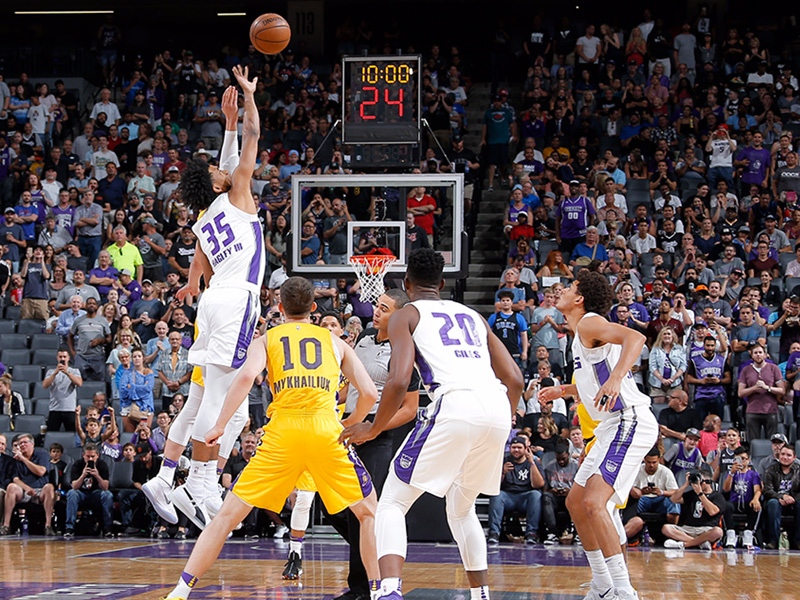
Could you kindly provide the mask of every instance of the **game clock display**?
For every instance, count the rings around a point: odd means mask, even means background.
[[[343,144],[354,144],[418,143],[420,134],[419,109],[419,99],[420,55],[408,56],[388,56],[344,57],[343,62],[343,72],[345,76],[345,88],[349,90],[349,102],[343,106]]]

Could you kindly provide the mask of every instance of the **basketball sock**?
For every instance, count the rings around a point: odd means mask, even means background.
[[[628,570],[623,555],[619,553],[605,559],[606,564],[611,578],[616,589],[628,592],[633,592]]]
[[[370,600],[379,600],[381,593],[381,581],[378,579],[368,579],[368,585]]]
[[[217,494],[220,474],[220,471],[217,467],[217,459],[207,461],[205,468],[205,474],[206,480],[205,480],[207,496],[213,494]]]
[[[198,578],[184,571],[181,575],[179,582],[172,592],[166,598],[187,598],[195,585],[196,585]]]
[[[386,577],[381,580],[381,595],[387,595],[394,592],[401,594],[401,579],[398,577]]]
[[[606,590],[610,588],[614,587],[614,581],[610,575],[608,566],[604,558],[601,549],[590,551],[585,551],[593,576],[592,580],[596,587],[602,590]]]
[[[489,600],[490,598],[488,585],[470,588],[470,600]]]
[[[290,553],[293,552],[298,554],[298,556],[302,558],[302,545],[305,537],[298,537],[290,536]]]
[[[178,465],[177,461],[174,461],[165,457],[159,470],[158,477],[164,480],[171,486],[173,482],[174,478],[175,471]]]
[[[199,503],[205,496],[205,489],[206,483],[205,479],[206,469],[206,464],[205,462],[192,459],[185,485],[186,491]]]

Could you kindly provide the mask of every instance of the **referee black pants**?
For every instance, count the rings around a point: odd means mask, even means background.
[[[330,523],[336,530],[349,544],[349,571],[347,580],[349,589],[353,592],[368,595],[369,591],[368,578],[360,554],[360,525],[358,520],[349,509],[333,514],[328,513],[323,504],[323,509]],[[388,475],[389,465],[392,458],[392,444],[393,438],[392,431],[382,433],[374,439],[362,445],[356,446],[356,452],[372,478],[373,485],[378,496],[382,493],[383,486]]]

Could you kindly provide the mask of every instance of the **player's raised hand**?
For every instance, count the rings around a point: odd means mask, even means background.
[[[239,65],[233,66],[233,73],[246,95],[247,94],[253,94],[256,88],[257,76],[251,81],[248,80],[249,71],[247,66],[243,68]]]
[[[561,386],[548,386],[550,387],[541,388],[538,394],[538,400],[541,405],[545,405],[551,403],[556,399],[561,398],[563,395],[561,390]]]
[[[222,101],[222,111],[226,118],[226,122],[236,122],[238,119],[238,90],[233,86],[229,86],[223,94]]]
[[[212,446],[216,445],[219,439],[224,433],[225,428],[217,424],[216,424],[205,434],[204,438],[207,446]]]

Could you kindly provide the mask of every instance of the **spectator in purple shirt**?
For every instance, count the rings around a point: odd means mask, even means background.
[[[725,520],[727,531],[726,547],[735,547],[735,532],[733,528],[733,514],[744,514],[747,520],[746,528],[743,533],[742,540],[742,547],[752,549],[754,545],[753,533],[762,507],[760,502],[762,493],[761,479],[758,474],[750,465],[749,453],[746,447],[740,445],[734,452],[734,462],[723,482],[723,491],[730,494],[730,506],[726,509]]]
[[[743,168],[741,179],[742,182],[748,185],[757,185],[768,190],[770,180],[771,158],[770,150],[763,148],[763,136],[761,132],[755,132],[753,135],[753,141],[751,145],[740,150],[737,157],[734,161],[734,167]]]
[[[556,240],[562,250],[571,254],[576,246],[585,241],[586,228],[594,223],[596,210],[590,199],[579,195],[580,181],[572,179],[569,184],[570,191],[569,196],[561,201],[556,212]]]
[[[89,284],[95,286],[102,299],[106,299],[107,295],[119,278],[119,271],[111,264],[111,257],[108,251],[102,250],[98,255],[98,267],[94,268],[89,271]]]
[[[132,276],[131,271],[127,269],[123,269],[119,274],[119,279],[111,286],[119,291],[119,305],[130,307],[142,297],[142,290],[141,286]]]

